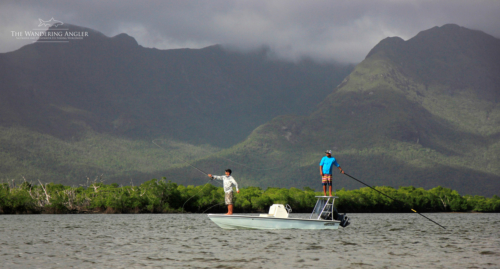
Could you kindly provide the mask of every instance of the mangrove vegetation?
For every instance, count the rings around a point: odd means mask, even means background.
[[[84,186],[66,186],[61,184],[37,182],[38,184],[26,181],[22,182],[9,181],[0,184],[0,213],[7,214],[42,213],[221,213],[225,211],[223,187],[208,184],[197,186],[185,186],[177,184],[163,178],[150,180],[137,186],[121,186],[115,183],[107,184],[96,180],[90,181]],[[410,212],[411,207],[420,212],[500,212],[500,198],[496,195],[490,198],[481,196],[461,195],[456,191],[439,186],[428,190],[409,186],[396,188],[382,186],[374,188],[396,200],[390,199],[367,187],[353,190],[339,189],[335,193],[338,198],[336,204],[340,212],[354,213],[397,212]],[[256,212],[266,212],[273,203],[290,204],[294,213],[304,213],[311,212],[316,200],[315,196],[324,195],[307,187],[303,189],[291,188],[268,188],[264,190],[257,187],[240,188],[240,193],[235,195],[235,211],[247,213]]]

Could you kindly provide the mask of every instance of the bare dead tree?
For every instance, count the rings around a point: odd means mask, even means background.
[[[76,193],[74,189],[63,190],[63,194],[67,196],[67,200],[64,204],[69,210],[73,210],[76,209],[76,202],[77,198],[76,197]]]
[[[45,187],[44,184],[39,180],[38,180],[45,194],[46,199],[47,203],[48,204],[50,205],[51,204],[50,201],[51,196],[47,193],[46,189],[46,185]]]
[[[94,184],[96,183],[92,184],[92,186],[97,194],[98,191],[98,187],[99,188],[101,187]]]
[[[446,210],[447,206],[448,203],[449,205],[449,200],[447,196],[445,194],[444,196],[445,199],[443,199],[443,197],[439,196],[440,199],[443,205],[445,210]],[[446,201],[444,200],[446,199]]]

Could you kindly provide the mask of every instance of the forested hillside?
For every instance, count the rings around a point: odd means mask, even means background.
[[[219,174],[229,167],[243,187],[305,187],[320,188],[318,164],[326,149],[332,149],[341,166],[350,174],[372,185],[396,187],[408,185],[430,189],[439,185],[466,194],[492,196],[500,190],[500,40],[485,33],[451,24],[423,31],[409,40],[392,37],[383,40],[368,53],[364,61],[355,66],[332,63],[316,63],[307,59],[294,63],[273,59],[266,48],[248,53],[231,51],[217,45],[201,49],[160,50],[142,47],[130,36],[123,34],[110,38],[90,29],[72,26],[73,30],[90,31],[90,37],[63,44],[34,43],[16,51],[0,55],[0,170],[3,180],[23,179],[78,185],[99,177],[109,183],[132,184],[164,176],[177,183],[199,185],[206,181],[203,172]],[[334,188],[358,189],[360,184],[340,174],[334,176]]]
[[[48,43],[41,40],[12,52],[0,54],[0,179],[20,179],[24,176],[32,180],[38,179],[69,184],[81,184],[89,178],[101,177],[119,183],[141,182],[164,173],[167,168],[190,159],[212,154],[244,140],[255,128],[281,114],[305,114],[312,111],[322,97],[329,94],[354,67],[350,65],[333,63],[316,63],[306,59],[295,63],[272,58],[266,48],[245,53],[228,50],[218,45],[200,49],[159,50],[138,45],[134,38],[124,34],[108,37],[92,29],[65,24],[69,31],[88,32],[88,37],[63,43]],[[165,151],[150,142],[154,139],[166,139]]]
[[[383,39],[353,71],[336,90],[322,101],[314,112],[306,116],[280,116],[256,129],[246,141],[197,163],[201,167],[218,165],[234,167],[235,173],[246,185],[292,187],[313,186],[320,189],[318,164],[326,149],[332,149],[341,166],[350,174],[373,185],[383,185],[395,187],[408,185],[430,188],[440,185],[468,194],[495,195],[500,188],[500,40],[484,33],[453,25],[447,25],[426,30],[406,41],[396,37]],[[342,175],[334,175],[334,188],[358,188],[360,184]]]

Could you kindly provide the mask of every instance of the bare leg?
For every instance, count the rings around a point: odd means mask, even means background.
[[[329,196],[332,196],[332,187],[333,186],[329,185]],[[326,196],[326,195],[325,194],[325,196]]]
[[[326,196],[326,187],[327,186],[323,185],[324,196]]]
[[[228,206],[228,213],[225,215],[232,215],[233,213],[233,205],[231,204],[229,205]]]

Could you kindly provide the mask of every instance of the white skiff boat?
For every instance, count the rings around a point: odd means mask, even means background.
[[[339,226],[344,227],[350,224],[349,219],[345,214],[338,214],[334,206],[335,196],[316,196],[317,202],[309,218],[308,219],[300,218],[290,218],[289,216],[292,211],[291,207],[287,203],[286,207],[282,204],[273,204],[270,208],[268,214],[261,214],[257,216],[245,215],[208,214],[209,218],[220,227],[226,229],[338,229]]]

